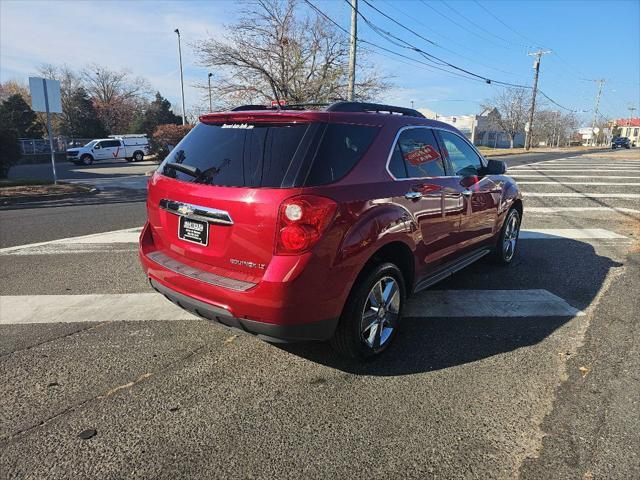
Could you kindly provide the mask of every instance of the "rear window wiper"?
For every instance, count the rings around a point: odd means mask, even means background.
[[[171,168],[177,171],[179,171],[188,175],[195,178],[199,177],[202,173],[198,168],[178,163],[172,162],[167,162],[164,168]]]

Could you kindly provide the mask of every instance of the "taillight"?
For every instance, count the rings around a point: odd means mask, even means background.
[[[335,213],[337,205],[334,201],[324,197],[303,195],[287,199],[280,206],[278,218],[277,239],[275,249],[275,255],[294,255],[303,253],[312,248],[319,239],[322,233],[331,221]]]

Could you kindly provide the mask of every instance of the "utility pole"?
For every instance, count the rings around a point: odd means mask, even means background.
[[[595,80],[599,85],[598,92],[596,96],[593,119],[592,122],[592,146],[595,146],[596,142],[595,132],[595,128],[597,117],[599,106],[601,94],[603,86],[606,80],[604,79]]]
[[[534,71],[535,69],[534,78],[532,92],[532,97],[531,106],[529,114],[528,130],[526,132],[525,144],[525,148],[527,151],[531,148],[531,144],[533,129],[533,124],[535,109],[535,104],[536,98],[540,64],[541,57],[546,54],[552,53],[550,50],[546,51],[538,50],[540,51],[526,54],[529,56],[535,56],[536,58],[534,62]]]
[[[355,81],[356,54],[357,38],[357,19],[358,9],[357,0],[351,0],[351,4],[352,10],[351,15],[350,50],[348,83],[347,92],[347,101],[353,101]]]
[[[213,75],[214,74],[210,73],[208,75],[208,83],[209,103],[209,112],[211,112],[213,111],[212,106],[212,99],[211,82],[211,78]]]
[[[630,111],[629,118],[627,126],[627,134],[626,136],[630,138],[631,136],[631,127],[633,115],[633,113],[636,109],[637,108],[632,106],[627,108]]]
[[[181,42],[180,33],[178,27],[174,31],[177,35],[178,39],[179,55],[180,77],[181,85],[182,112],[182,124],[185,125],[186,123],[185,105],[184,90],[183,71],[181,51]]]

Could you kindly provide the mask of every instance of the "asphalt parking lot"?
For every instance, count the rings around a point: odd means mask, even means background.
[[[272,345],[186,315],[150,289],[138,264],[135,240],[145,219],[144,190],[149,163],[68,168],[60,177],[102,185],[102,194],[66,202],[40,202],[0,209],[0,405],[0,478],[545,478],[640,478],[640,330],[640,149],[572,155],[532,155],[506,160],[525,195],[524,224],[516,260],[508,269],[480,261],[410,300],[401,336],[382,360],[360,365],[337,358],[325,344]],[[40,175],[37,165],[13,175]]]

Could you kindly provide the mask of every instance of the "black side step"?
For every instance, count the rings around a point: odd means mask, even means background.
[[[419,281],[414,289],[414,294],[429,287],[441,281],[478,260],[489,253],[490,253],[491,249],[484,249],[475,251],[463,257],[433,274]]]

